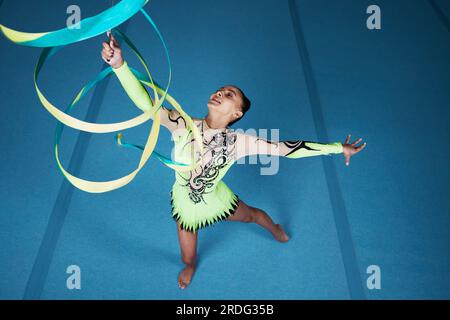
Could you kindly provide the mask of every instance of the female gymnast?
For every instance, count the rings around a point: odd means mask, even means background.
[[[182,290],[190,284],[196,267],[197,257],[197,230],[222,220],[255,223],[268,230],[278,242],[286,242],[290,239],[280,224],[275,224],[265,211],[248,205],[228,188],[222,179],[230,167],[240,158],[252,155],[262,154],[294,158],[343,153],[347,167],[350,162],[350,157],[362,150],[367,144],[357,145],[362,139],[350,143],[350,133],[346,138],[345,142],[321,143],[300,140],[275,142],[266,140],[250,135],[231,131],[229,126],[243,117],[250,107],[250,101],[241,89],[233,85],[225,85],[211,95],[207,104],[208,112],[204,119],[192,118],[201,133],[204,147],[202,162],[198,169],[182,173],[175,171],[175,181],[171,190],[172,215],[176,222],[182,260],[185,266],[178,275],[178,285]],[[102,59],[110,65],[127,93],[136,105],[143,111],[151,109],[152,103],[150,96],[129,68],[127,62],[123,60],[121,48],[111,33],[108,42],[103,42]],[[174,157],[177,162],[190,163],[192,152],[196,152],[191,129],[187,128],[185,120],[177,111],[161,106],[161,124],[170,131],[175,144]]]

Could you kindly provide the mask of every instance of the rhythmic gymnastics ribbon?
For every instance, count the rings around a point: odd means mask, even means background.
[[[124,186],[133,180],[146,163],[152,154],[167,166],[177,171],[183,172],[193,170],[202,163],[203,146],[199,131],[191,118],[168,92],[171,82],[172,70],[170,58],[165,41],[156,25],[143,8],[150,0],[122,0],[114,6],[95,16],[80,20],[80,29],[72,29],[66,28],[50,32],[38,33],[29,33],[17,31],[0,24],[0,30],[8,39],[17,44],[27,46],[44,48],[38,60],[34,73],[35,88],[40,101],[46,110],[59,121],[55,131],[55,156],[59,169],[68,181],[81,190],[93,193],[99,193],[111,191]],[[113,73],[112,67],[108,67],[102,71],[90,82],[82,88],[64,112],[48,101],[38,86],[38,77],[47,60],[65,46],[97,36],[110,30],[126,43],[136,55],[145,69],[146,75],[130,67],[140,82],[153,90],[155,101],[150,98],[152,105],[142,114],[130,120],[117,123],[103,124],[92,123],[80,120],[69,115],[70,112],[85,95],[98,83]],[[122,133],[117,134],[116,138],[119,145],[126,147],[133,147],[143,151],[138,167],[131,173],[118,179],[107,181],[92,181],[79,178],[69,173],[61,164],[58,154],[58,146],[64,126],[92,133],[106,133],[119,131],[134,127],[144,123],[152,118],[153,122],[147,141],[144,147],[126,143],[122,143]],[[160,108],[165,100],[169,102],[180,114],[186,121],[187,127],[191,129],[195,140],[200,150],[199,158],[196,162],[192,157],[192,164],[187,164],[176,162],[154,151],[159,134],[160,122]],[[168,84],[164,90],[152,78],[148,67],[144,59],[132,42],[119,30],[115,28],[132,17],[139,12],[141,12],[157,34],[164,48],[169,68]]]

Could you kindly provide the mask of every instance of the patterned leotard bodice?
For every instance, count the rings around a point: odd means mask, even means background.
[[[179,172],[175,171],[176,180],[172,189],[172,207],[174,217],[182,216],[184,221],[189,217],[195,217],[196,222],[207,225],[232,214],[237,205],[238,197],[225,184],[222,179],[235,161],[236,135],[230,129],[222,130],[212,129],[206,130],[203,121],[195,120],[203,139],[203,149],[202,165],[196,169],[188,172]],[[190,129],[184,129],[179,132],[175,131],[172,135],[174,142],[174,150],[173,159],[178,162],[192,164],[192,154],[198,155],[200,151]],[[212,220],[208,224],[208,217]]]
[[[211,193],[235,161],[236,134],[232,133],[228,128],[226,131],[210,130],[204,130],[204,123],[196,120],[196,124],[202,134],[204,151],[201,165],[196,170],[188,172],[175,172],[177,182],[182,185],[190,189],[189,196],[194,203],[203,202],[205,201],[204,195]],[[194,141],[191,130],[185,129],[183,134],[173,137],[175,142],[174,159],[179,162],[186,163],[191,163],[191,156],[192,152],[199,154],[198,147]]]

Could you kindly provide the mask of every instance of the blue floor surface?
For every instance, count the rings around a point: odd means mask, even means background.
[[[199,267],[189,288],[183,291],[177,287],[177,275],[182,267],[175,224],[171,217],[169,193],[175,173],[152,158],[132,183],[111,193],[97,194],[84,193],[66,182],[58,170],[53,153],[55,119],[40,105],[31,76],[41,49],[18,46],[2,38],[0,42],[1,97],[0,208],[0,299],[419,299],[450,298],[450,227],[449,172],[450,40],[450,2],[445,0],[377,0],[382,13],[382,30],[366,29],[366,8],[373,2],[362,0],[288,0],[172,1],[152,1],[146,8],[166,39],[173,64],[172,94],[192,117],[206,116],[208,95],[228,82],[243,87],[253,106],[235,128],[280,129],[280,140],[300,139],[324,142],[344,141],[348,132],[367,141],[367,147],[346,166],[341,155],[293,159],[280,158],[277,175],[261,175],[262,164],[234,165],[223,181],[248,204],[265,210],[291,234],[290,243],[280,244],[258,226],[225,221],[199,232]],[[136,169],[140,152],[116,147],[113,134],[87,135],[66,127],[60,145],[62,163],[84,179],[107,180],[118,178]],[[53,103],[63,109],[80,88],[105,66],[100,56],[102,36],[69,46],[55,56],[41,75],[41,87]],[[0,23],[18,30],[38,32],[63,28],[71,0],[29,2],[25,11],[21,2],[5,0],[0,8]],[[87,96],[73,115],[101,123],[123,121],[139,114],[114,76]],[[123,28],[146,58],[158,83],[167,82],[167,65],[161,45],[141,14],[135,15]],[[107,9],[109,1],[77,0],[84,18]],[[67,290],[67,266],[79,265],[82,277],[82,290]],[[374,264],[381,268],[381,290],[367,289],[367,268]],[[126,132],[128,141],[144,144],[151,122]],[[170,134],[163,129],[156,149],[169,156],[171,149]],[[128,49],[124,49],[125,59],[134,67],[143,70]]]

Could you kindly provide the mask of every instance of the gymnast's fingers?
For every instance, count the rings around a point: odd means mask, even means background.
[[[108,50],[103,49],[102,51],[102,55],[103,54],[106,56],[113,57],[114,53],[115,52],[106,51]]]
[[[112,50],[112,49],[108,43],[107,42],[103,42],[102,44],[104,48],[104,49],[109,50],[113,51]]]
[[[360,138],[354,142],[350,145],[355,146],[357,145],[355,144],[358,144],[361,140],[362,142],[362,138]]]
[[[111,40],[110,43],[110,47],[114,50],[119,51],[121,50],[119,45],[116,40]]]
[[[106,52],[102,51],[102,57],[104,57],[106,59],[111,59],[113,56],[110,54]]]
[[[349,133],[346,139],[344,144],[348,144],[350,140],[350,136],[351,136]]]
[[[366,147],[367,143],[365,141],[362,145],[356,148],[356,152],[354,153],[357,153],[364,149]]]
[[[102,54],[103,55],[101,55],[103,60],[108,64],[110,64],[110,60],[109,57],[106,56]]]
[[[106,50],[111,50],[111,47],[110,47],[108,42],[102,42],[103,48],[108,49]]]

